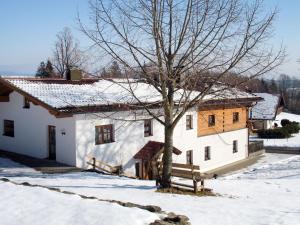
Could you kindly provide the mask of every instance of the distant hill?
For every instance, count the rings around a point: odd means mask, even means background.
[[[7,75],[22,76],[30,76],[35,75],[36,70],[36,66],[31,65],[27,64],[21,65],[17,64],[15,65],[0,65],[0,75],[3,76]]]

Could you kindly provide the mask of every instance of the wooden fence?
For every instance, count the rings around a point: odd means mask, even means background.
[[[113,166],[105,162],[98,160],[97,161],[95,157],[88,157],[88,159],[87,164],[91,166],[92,166],[93,170],[99,170],[108,173],[112,174],[116,174],[120,175],[122,172],[122,166]]]
[[[248,150],[248,154],[254,154],[252,153],[258,152],[264,149],[263,141],[252,141],[250,142],[249,143]]]

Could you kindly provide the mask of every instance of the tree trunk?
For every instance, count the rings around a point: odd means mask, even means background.
[[[170,186],[171,178],[172,166],[172,162],[173,144],[173,128],[170,126],[165,126],[165,140],[163,156],[163,172],[161,184],[162,188],[169,188]]]

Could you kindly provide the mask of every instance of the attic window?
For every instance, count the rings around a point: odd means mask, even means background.
[[[24,103],[23,108],[28,109],[30,108],[30,104],[29,100],[25,97],[24,98]]]
[[[239,112],[233,112],[233,123],[239,122]]]
[[[209,115],[208,118],[208,126],[210,127],[215,126],[215,115]]]

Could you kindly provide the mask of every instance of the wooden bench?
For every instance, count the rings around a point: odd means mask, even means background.
[[[203,191],[204,189],[204,174],[200,174],[200,167],[196,165],[184,164],[176,163],[172,163],[172,172],[171,177],[184,178],[192,181],[192,184],[180,183],[182,182],[176,181],[172,181],[171,179],[171,186],[176,187],[178,187],[186,189],[191,189],[196,193],[199,191]],[[159,173],[161,177],[162,174],[162,163],[158,163],[160,164],[159,169]],[[160,182],[160,176],[157,182],[157,186]]]
[[[97,158],[90,156],[88,156],[88,159],[87,164],[91,166],[92,166],[93,170],[98,170],[103,171],[110,174],[116,174],[121,175],[122,171],[122,166],[112,166],[105,162],[98,160],[95,159]]]

